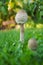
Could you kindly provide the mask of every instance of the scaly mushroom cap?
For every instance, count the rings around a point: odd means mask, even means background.
[[[37,43],[36,39],[31,38],[28,42],[28,48],[32,49],[32,50],[37,48]]]
[[[27,21],[28,17],[27,12],[26,14],[25,10],[21,10],[16,14],[15,21],[16,19],[16,23],[21,24],[23,24]]]

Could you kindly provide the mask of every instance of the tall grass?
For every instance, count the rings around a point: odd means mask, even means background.
[[[0,31],[0,65],[43,65],[43,29],[40,29],[33,28],[29,29],[25,29],[24,34],[24,43],[22,43],[19,41],[20,31],[21,30],[15,30],[17,29],[10,30]],[[35,38],[38,42],[38,47],[36,52],[32,52],[34,51],[28,49],[27,47],[28,43],[28,40],[31,38]]]

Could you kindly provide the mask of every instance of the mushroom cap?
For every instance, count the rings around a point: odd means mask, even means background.
[[[24,24],[28,19],[28,16],[26,12],[24,11],[26,10],[21,10],[16,14],[15,21],[16,19],[16,23],[20,24]]]
[[[37,47],[37,43],[36,39],[31,38],[30,40],[29,38],[28,44],[28,48],[33,49],[31,50],[35,50]]]

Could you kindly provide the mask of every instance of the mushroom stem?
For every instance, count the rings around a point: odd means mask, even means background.
[[[23,42],[24,42],[24,24],[21,24],[20,27],[20,41]]]

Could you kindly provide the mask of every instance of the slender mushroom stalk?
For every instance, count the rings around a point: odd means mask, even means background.
[[[16,24],[17,22],[20,26],[20,41],[23,42],[24,42],[24,23],[28,20],[28,16],[26,12],[24,11],[26,10],[21,10],[16,14],[15,21],[16,19]]]
[[[20,41],[24,41],[24,25],[22,23],[20,26]]]

